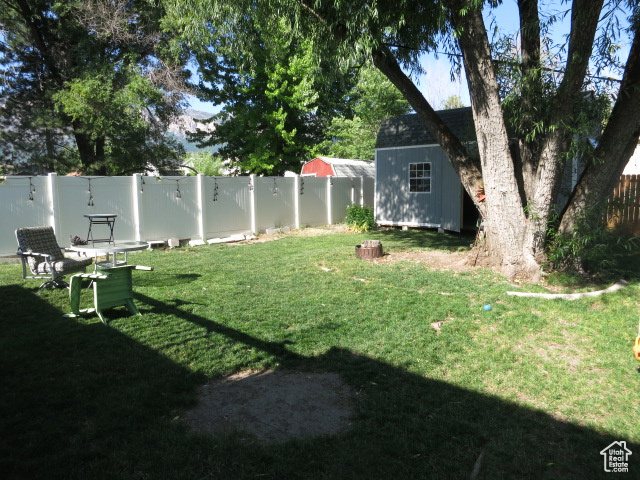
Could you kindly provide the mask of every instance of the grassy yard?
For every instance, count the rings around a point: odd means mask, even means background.
[[[635,361],[631,350],[640,317],[640,281],[614,294],[572,302],[510,297],[505,292],[517,288],[488,271],[440,272],[409,261],[376,264],[356,259],[353,247],[364,238],[379,238],[388,251],[467,248],[471,239],[420,231],[386,231],[368,235],[335,234],[312,237],[288,237],[275,241],[245,245],[218,245],[138,253],[129,262],[154,267],[155,272],[134,272],[136,303],[144,316],[129,316],[124,307],[108,311],[108,328],[95,317],[72,319],[61,317],[69,308],[65,290],[37,292],[38,281],[21,279],[19,264],[0,264],[0,355],[2,372],[0,466],[4,478],[95,479],[393,478],[468,478],[481,454],[479,477],[487,479],[552,478],[606,478],[600,451],[614,441],[625,440],[632,453],[627,479],[640,477],[640,362]],[[242,370],[280,369],[338,373],[353,390],[353,428],[336,436],[263,445],[240,434],[214,438],[190,433],[180,418],[196,402],[199,384]],[[438,333],[429,324],[444,321]]]

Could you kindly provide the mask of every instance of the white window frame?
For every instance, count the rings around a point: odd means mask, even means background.
[[[427,194],[431,193],[432,189],[432,178],[433,180],[432,174],[433,170],[432,169],[432,162],[413,162],[409,164],[408,174],[409,184],[409,193],[416,194]],[[429,191],[411,191],[411,180],[426,179],[425,178],[429,179]],[[420,177],[416,176],[412,176],[411,170],[412,165],[429,165],[428,172],[429,170],[429,175]]]

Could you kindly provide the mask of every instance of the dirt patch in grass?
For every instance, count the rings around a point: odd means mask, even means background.
[[[295,236],[307,237],[324,235],[336,233],[349,233],[351,232],[347,226],[343,224],[338,224],[322,227],[310,227],[297,229],[290,232],[290,235]]]
[[[475,255],[471,257],[469,252],[451,252],[440,250],[423,251],[385,252],[383,257],[373,260],[374,263],[390,263],[404,261],[423,264],[428,268],[436,270],[445,270],[458,272],[469,271],[479,268],[492,268],[493,266],[482,258]],[[261,234],[257,238],[229,245],[243,245],[273,241],[291,236],[296,237],[312,237],[340,233],[350,233],[349,228],[345,225],[339,224],[329,226],[294,229],[287,233]]]
[[[280,371],[267,370],[242,372],[201,386],[198,405],[186,413],[183,419],[194,431],[209,434],[225,434],[236,432],[252,435],[262,443],[271,444],[282,443],[293,439],[334,435],[349,428],[351,421],[351,390],[335,373],[303,373],[284,370]]]
[[[428,268],[435,270],[443,270],[459,272],[476,270],[480,266],[473,266],[469,264],[469,252],[448,252],[440,250],[430,250],[428,251],[417,251],[397,252],[393,251],[378,259],[373,260],[374,263],[391,263],[401,261],[405,261],[424,264]]]
[[[282,232],[270,234],[263,233],[252,239],[244,241],[228,244],[231,245],[246,245],[256,243],[261,243],[279,240],[288,237],[312,237],[337,233],[349,233],[350,231],[346,225],[337,224],[323,227],[309,227],[297,229],[292,229],[286,233]]]

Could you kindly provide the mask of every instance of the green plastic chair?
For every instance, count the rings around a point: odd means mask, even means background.
[[[71,313],[63,316],[71,318],[89,315],[95,313],[106,326],[107,323],[103,311],[109,308],[124,306],[134,315],[141,315],[133,301],[132,279],[131,270],[139,270],[152,271],[151,267],[128,265],[122,265],[115,267],[100,269],[93,273],[80,273],[72,276],[69,291]],[[88,282],[92,283],[94,308],[80,309],[80,301],[81,293]]]

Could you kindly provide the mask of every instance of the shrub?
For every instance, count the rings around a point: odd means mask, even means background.
[[[574,231],[570,234],[560,235],[555,228],[550,228],[549,235],[549,243],[547,252],[548,266],[555,270],[564,271],[571,270],[602,275],[634,274],[640,259],[640,237],[631,236],[606,225],[605,219],[606,204],[592,206],[582,215],[576,219]]]
[[[369,207],[352,204],[347,209],[346,223],[349,228],[359,233],[363,233],[371,231],[377,228],[374,216],[373,209]]]

